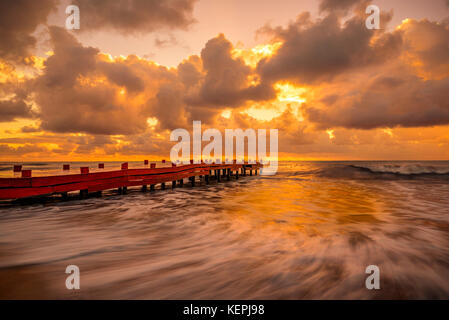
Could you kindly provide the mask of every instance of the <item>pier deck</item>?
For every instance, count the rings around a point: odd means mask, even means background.
[[[183,184],[185,178],[189,178],[191,184],[195,185],[195,178],[199,177],[204,180],[206,184],[212,179],[219,181],[234,177],[238,179],[240,174],[244,176],[248,173],[257,175],[257,171],[263,166],[259,163],[207,164],[206,163],[182,165],[158,168],[153,162],[150,168],[144,168],[128,169],[128,164],[124,163],[121,170],[95,172],[89,173],[89,167],[84,167],[80,168],[80,174],[71,174],[37,177],[31,177],[31,170],[21,170],[22,173],[20,178],[0,178],[0,200],[19,199],[40,196],[50,196],[56,194],[60,194],[66,197],[68,192],[79,191],[81,197],[86,196],[90,193],[100,193],[105,190],[113,189],[117,189],[119,193],[125,193],[127,187],[136,186],[142,186],[143,191],[147,190],[147,186],[150,185],[150,190],[154,190],[156,184],[160,184],[162,189],[165,189],[165,183],[172,183],[172,187],[176,187],[177,184]],[[14,171],[18,170],[16,165]]]

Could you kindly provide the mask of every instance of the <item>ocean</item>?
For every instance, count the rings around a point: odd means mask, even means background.
[[[70,201],[50,200],[19,205],[8,201],[0,203],[0,298],[79,299],[436,299],[449,299],[449,161],[387,161],[313,162],[284,161],[279,163],[278,173],[273,176],[249,176],[236,180],[178,188],[143,193],[137,188],[130,188],[127,195],[118,195],[113,189],[102,196],[79,200],[74,197]],[[33,177],[61,173],[62,163],[24,163],[24,169],[33,169]],[[80,271],[80,290],[68,290],[65,285],[68,265],[77,265]],[[365,285],[368,265],[378,266],[380,273],[380,289],[368,290]],[[0,177],[12,177],[12,163],[0,163]],[[78,173],[80,166],[88,165],[94,170],[96,163],[72,163],[72,172]],[[117,168],[121,163],[106,163],[106,170]],[[138,162],[130,164],[130,168],[141,166]]]

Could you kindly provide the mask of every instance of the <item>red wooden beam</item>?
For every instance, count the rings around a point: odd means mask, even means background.
[[[32,174],[32,170],[23,170],[21,171],[22,175],[22,178],[31,178]]]
[[[176,166],[159,168],[155,168],[154,162],[150,168],[134,169],[89,173],[89,167],[80,167],[80,174],[63,175],[31,178],[31,170],[22,170],[22,178],[0,178],[0,199],[12,199],[66,192],[84,190],[91,192],[104,190],[121,187],[147,185],[151,185],[179,180],[190,177],[204,175],[208,175],[210,170],[219,170],[226,169],[237,170],[243,167],[243,164],[193,164]],[[249,168],[257,169],[262,167],[261,163],[251,164],[244,165]]]
[[[89,167],[80,167],[80,170],[81,174],[89,174]]]

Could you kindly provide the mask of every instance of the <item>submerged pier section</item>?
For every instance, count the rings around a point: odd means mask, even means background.
[[[14,172],[21,172],[21,177],[15,178],[0,178],[0,200],[10,200],[41,196],[49,196],[57,194],[67,197],[68,192],[78,192],[81,198],[86,197],[92,193],[100,195],[103,190],[116,189],[121,194],[126,193],[128,187],[141,186],[142,191],[151,190],[155,190],[155,186],[159,184],[161,189],[165,189],[168,182],[173,189],[178,185],[182,186],[186,177],[191,185],[195,186],[195,181],[199,179],[207,184],[213,179],[219,182],[223,180],[239,179],[239,175],[257,175],[258,170],[263,166],[259,163],[242,163],[224,164],[207,163],[194,164],[192,160],[189,165],[178,165],[174,164],[170,167],[157,168],[155,163],[151,163],[150,168],[144,168],[128,169],[128,163],[123,163],[120,170],[97,172],[89,173],[89,167],[80,167],[80,174],[71,174],[37,177],[32,177],[32,171],[14,167]],[[65,165],[64,170],[68,170],[69,166]],[[105,167],[102,163],[99,167]],[[143,163],[148,164],[147,160]]]

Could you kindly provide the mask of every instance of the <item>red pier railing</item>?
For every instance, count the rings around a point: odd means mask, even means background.
[[[153,162],[150,168],[132,169],[128,169],[128,164],[124,163],[121,170],[95,172],[89,173],[89,167],[84,167],[80,168],[81,174],[73,174],[38,177],[32,177],[32,170],[22,170],[22,178],[0,178],[0,199],[18,199],[39,196],[47,196],[55,194],[67,195],[68,192],[79,191],[82,196],[87,194],[116,188],[121,192],[126,191],[126,188],[132,186],[142,186],[143,191],[147,189],[147,185],[150,185],[150,190],[154,190],[155,185],[160,184],[163,189],[166,183],[171,181],[174,188],[177,181],[182,185],[185,178],[189,178],[193,186],[195,182],[195,177],[199,177],[208,183],[210,178],[215,178],[218,182],[225,178],[229,180],[232,176],[238,179],[239,173],[244,176],[248,170],[252,176],[253,169],[256,175],[258,170],[263,166],[259,163],[253,164],[245,163],[239,164],[235,163],[231,164],[195,164],[181,165],[158,168]]]

